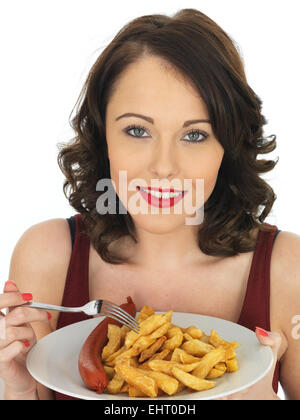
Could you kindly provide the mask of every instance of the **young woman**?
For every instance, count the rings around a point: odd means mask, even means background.
[[[6,384],[5,399],[72,399],[37,384],[26,369],[26,356],[31,346],[42,337],[61,327],[89,318],[83,314],[47,313],[41,310],[14,307],[29,299],[67,306],[80,306],[90,300],[102,298],[121,305],[130,294],[139,310],[146,304],[158,311],[172,310],[219,317],[245,326],[255,331],[260,342],[272,348],[275,358],[273,370],[258,383],[242,393],[231,395],[230,399],[253,399],[276,400],[279,380],[288,399],[300,399],[300,343],[293,321],[299,312],[300,274],[300,236],[290,232],[279,232],[278,227],[264,222],[271,210],[276,197],[272,189],[259,175],[273,169],[277,162],[257,158],[276,149],[276,138],[264,137],[263,126],[267,122],[261,112],[261,101],[248,84],[241,59],[230,37],[215,22],[196,9],[183,9],[173,16],[155,15],[139,17],[123,27],[93,65],[81,94],[78,109],[71,123],[77,135],[70,144],[64,145],[59,152],[58,163],[66,178],[64,192],[76,214],[67,220],[61,218],[44,221],[29,228],[18,241],[11,259],[9,279],[0,298],[0,308],[8,308],[5,339],[0,340],[0,376]],[[103,180],[111,180],[116,196],[110,195],[106,213],[105,191],[97,183]],[[182,203],[187,200],[200,218],[190,223],[191,214]],[[170,196],[171,187],[178,191],[178,198]],[[136,211],[137,196],[144,211]]]

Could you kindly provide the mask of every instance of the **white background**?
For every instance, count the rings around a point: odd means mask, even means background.
[[[171,1],[145,1],[57,0],[46,1],[30,0],[11,0],[0,4],[1,61],[0,74],[1,94],[0,98],[1,114],[1,197],[0,290],[8,278],[9,262],[14,246],[24,231],[32,225],[45,220],[60,217],[69,217],[75,213],[66,200],[62,190],[63,178],[56,161],[58,151],[57,143],[68,141],[73,135],[68,120],[89,69],[104,48],[123,25],[134,18],[145,14],[162,13],[170,15],[180,9],[190,7],[199,9],[213,19],[237,42],[244,61],[249,84],[263,101],[263,113],[269,122],[265,127],[265,135],[277,134],[278,147],[269,157],[273,159],[279,156],[280,160],[276,168],[264,178],[268,180],[278,197],[271,214],[266,221],[277,225],[280,229],[300,234],[299,205],[300,201],[298,193],[300,140],[298,124],[299,120],[299,38],[299,1],[252,0],[247,2],[235,0]]]

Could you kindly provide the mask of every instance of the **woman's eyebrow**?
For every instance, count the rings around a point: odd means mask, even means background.
[[[116,120],[117,121],[122,118],[127,117],[134,117],[141,118],[147,121],[152,124],[154,124],[154,120],[150,117],[145,116],[140,114],[132,113],[126,113],[117,117]],[[185,127],[191,124],[202,122],[210,123],[210,120],[204,119],[198,119],[194,120],[189,120],[184,122],[183,127]]]

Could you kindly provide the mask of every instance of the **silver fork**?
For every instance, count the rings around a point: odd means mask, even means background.
[[[139,324],[137,320],[124,310],[110,301],[99,299],[101,300],[94,300],[88,303],[81,307],[66,307],[36,302],[28,302],[19,306],[23,306],[30,307],[40,309],[51,310],[63,312],[72,312],[74,313],[83,312],[88,315],[102,315],[102,314],[114,319],[124,325],[125,325],[135,332],[139,334]]]

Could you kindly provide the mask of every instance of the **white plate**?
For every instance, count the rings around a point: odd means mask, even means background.
[[[99,317],[72,324],[56,331],[42,338],[30,351],[27,358],[27,367],[30,373],[38,382],[55,391],[77,398],[87,400],[137,400],[141,399],[154,400],[176,399],[199,400],[206,400],[223,397],[242,390],[254,384],[263,378],[271,368],[273,363],[273,354],[271,348],[260,344],[254,332],[242,326],[219,318],[204,316],[198,314],[174,312],[172,318],[173,323],[183,327],[194,325],[210,336],[211,329],[215,329],[220,336],[227,341],[238,341],[242,346],[236,350],[237,357],[239,364],[239,371],[232,373],[226,373],[222,378],[214,379],[217,383],[215,387],[209,390],[189,392],[185,390],[173,396],[162,396],[154,398],[146,397],[133,398],[124,393],[116,394],[99,394],[87,388],[82,380],[78,370],[78,357],[82,346],[88,336],[104,317]]]

